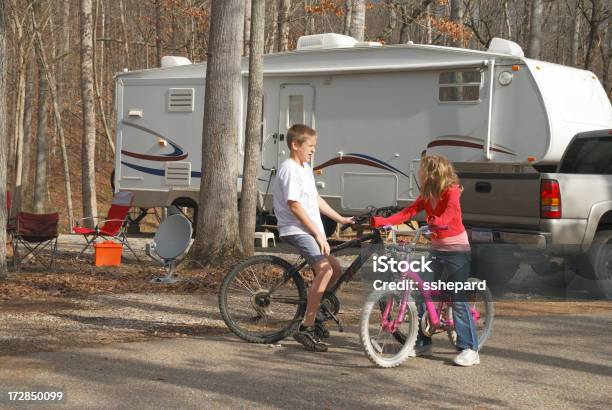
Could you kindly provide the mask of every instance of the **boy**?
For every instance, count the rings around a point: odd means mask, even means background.
[[[294,335],[295,340],[304,345],[307,350],[318,352],[327,351],[327,347],[318,337],[329,337],[329,333],[322,323],[314,323],[321,299],[325,289],[334,284],[341,274],[340,264],[336,258],[330,255],[330,247],[327,241],[320,214],[321,213],[342,224],[353,223],[353,219],[339,215],[318,195],[312,170],[309,164],[315,151],[317,139],[316,131],[304,124],[295,124],[287,132],[286,142],[290,150],[290,157],[281,164],[277,172],[273,187],[274,211],[277,218],[279,233],[283,241],[287,242],[297,247],[314,272],[315,276],[308,294],[306,314],[303,323]]]

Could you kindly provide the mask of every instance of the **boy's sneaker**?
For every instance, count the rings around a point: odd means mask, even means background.
[[[479,356],[478,352],[471,349],[465,349],[455,357],[454,362],[456,365],[463,366],[472,366],[480,363]]]
[[[321,341],[315,333],[315,327],[313,326],[303,327],[305,326],[300,326],[299,330],[293,334],[293,338],[298,342],[304,346],[308,351],[319,352],[326,352],[328,349],[327,345]]]
[[[330,332],[323,322],[315,321],[315,325],[314,327],[315,331],[315,335],[321,339],[328,338],[330,337]]]
[[[433,353],[432,344],[429,344],[425,345],[415,345],[413,351],[409,354],[409,358],[410,357],[433,356]]]

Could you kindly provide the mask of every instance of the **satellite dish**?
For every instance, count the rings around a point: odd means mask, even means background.
[[[192,226],[189,220],[181,214],[174,214],[168,216],[159,227],[154,237],[155,249],[155,253],[161,258],[165,260],[173,260],[185,252],[189,246],[192,234]]]

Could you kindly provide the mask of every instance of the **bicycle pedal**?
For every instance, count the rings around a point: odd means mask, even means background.
[[[333,313],[329,312],[329,313],[331,317],[337,325],[339,333],[340,332],[344,332],[344,329],[339,318],[336,317]]]
[[[325,315],[333,320],[336,324],[339,332],[344,332],[344,329],[341,323],[339,318],[325,306],[321,306],[321,309]]]

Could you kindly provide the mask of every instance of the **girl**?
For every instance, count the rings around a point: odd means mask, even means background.
[[[412,205],[387,218],[372,217],[372,226],[397,225],[405,222],[424,209],[426,213],[426,221],[435,233],[431,236],[434,273],[441,274],[446,270],[445,280],[457,282],[466,282],[470,274],[471,252],[467,234],[462,222],[460,200],[462,188],[452,165],[447,159],[439,155],[422,156],[418,176],[421,187],[420,195]],[[464,292],[454,292],[453,297],[453,319],[457,336],[457,348],[461,352],[454,358],[454,363],[461,366],[471,366],[480,363],[476,328]],[[432,355],[431,338],[426,336],[420,330],[415,349],[415,356]],[[437,226],[445,229],[435,230]]]

